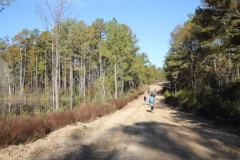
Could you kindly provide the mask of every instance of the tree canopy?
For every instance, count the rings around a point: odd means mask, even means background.
[[[61,105],[70,104],[66,106],[73,106],[76,101],[85,103],[102,100],[108,97],[113,97],[117,98],[130,89],[138,87],[141,83],[147,83],[161,79],[163,77],[162,70],[151,64],[146,53],[139,53],[139,46],[137,46],[137,38],[129,26],[120,23],[115,19],[106,22],[102,19],[96,19],[90,26],[82,21],[78,21],[75,19],[66,19],[61,22],[60,26],[55,26],[52,33],[45,31],[41,32],[36,29],[32,30],[24,29],[15,35],[11,44],[6,40],[3,37],[0,42],[0,59],[4,62],[7,73],[13,78],[9,78],[9,88],[6,88],[0,92],[7,94],[10,91],[15,95],[25,96],[31,94],[39,94],[49,98],[49,100],[55,101],[55,94],[56,76],[58,77],[57,87],[59,88],[59,96]],[[56,52],[59,52],[59,58],[56,59]],[[57,43],[56,36],[60,36]],[[55,66],[58,61],[59,66]],[[56,73],[56,67],[58,67],[57,74]]]
[[[182,26],[177,26],[171,35],[171,47],[165,61],[165,69],[168,78],[172,84],[172,89],[176,91],[184,90],[191,91],[198,93],[195,98],[195,102],[191,105],[198,108],[201,106],[200,108],[209,114],[211,107],[212,113],[216,110],[223,110],[227,111],[226,115],[230,116],[235,115],[239,115],[239,97],[233,101],[231,95],[225,93],[229,92],[233,85],[234,86],[240,88],[240,49],[240,11],[239,13],[240,6],[240,2],[235,0],[225,0],[221,1],[215,0],[202,0],[202,6],[198,7],[193,15],[190,15],[189,20]],[[202,100],[208,96],[208,103]],[[235,90],[231,90],[236,94],[240,94]],[[228,106],[232,106],[229,109]],[[227,108],[230,110],[225,110]]]
[[[10,5],[11,1],[14,1],[12,0],[0,0],[0,12],[2,12],[5,8],[6,7]]]

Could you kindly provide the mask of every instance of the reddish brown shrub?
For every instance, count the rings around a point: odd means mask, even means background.
[[[115,106],[116,106],[117,110],[122,108],[127,105],[128,101],[127,99],[110,99],[106,101],[108,102],[107,103],[111,104]]]
[[[1,119],[0,124],[0,129],[1,127],[0,134],[0,145],[3,146],[7,145],[9,141],[10,142],[11,141],[10,138],[10,129],[9,124],[5,119]]]
[[[46,135],[44,129],[43,121],[37,117],[33,117],[27,118],[17,117],[19,118],[14,118],[16,119],[6,121],[6,123],[4,127],[5,129],[5,133],[7,133],[10,135],[6,137],[5,142],[2,142],[3,145],[10,143],[11,144],[18,144],[23,143],[27,141],[35,140],[42,137]]]
[[[21,117],[16,117],[12,119],[0,119],[0,147],[6,147],[7,145],[25,143],[23,142],[31,141],[42,138],[51,132],[72,123],[79,122],[84,122],[92,120],[97,117],[101,117],[105,115],[113,112],[122,108],[127,105],[127,103],[137,98],[139,96],[138,95],[132,96],[127,98],[119,99],[111,99],[107,100],[107,104],[97,103],[99,104],[90,104],[83,106],[79,107],[69,111],[53,112],[45,116]]]

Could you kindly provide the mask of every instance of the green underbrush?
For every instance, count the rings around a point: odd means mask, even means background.
[[[219,118],[232,119],[236,121],[240,121],[240,83],[235,83],[224,86],[222,86],[216,89],[206,88],[205,88],[201,90],[179,90],[174,97],[173,93],[167,89],[166,88],[164,92],[165,98],[165,102],[169,104],[174,107],[177,107],[185,111],[191,112],[209,117],[215,118]]]

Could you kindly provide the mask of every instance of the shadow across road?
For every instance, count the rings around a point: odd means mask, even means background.
[[[125,155],[124,159],[146,159],[143,152],[132,152],[128,150],[131,145],[140,147],[140,150],[155,150],[156,156],[149,159],[168,159],[179,160],[183,159],[190,160],[202,160],[223,159],[240,160],[240,139],[238,135],[229,132],[223,128],[219,128],[205,119],[194,115],[178,111],[171,113],[170,117],[161,117],[167,119],[172,123],[168,123],[164,121],[160,121],[140,122],[129,125],[121,125],[108,129],[105,134],[100,136],[95,142],[87,145],[81,145],[73,152],[66,155],[59,159],[70,160],[74,159],[81,160],[94,160],[121,159],[123,154]],[[171,107],[166,106],[161,100],[154,109],[171,109]],[[149,108],[145,112],[151,112]],[[116,137],[120,135],[122,137]]]
[[[105,159],[118,159],[119,155],[127,153],[122,153],[122,150],[118,150],[118,144],[113,144],[108,139],[118,134],[115,133],[119,132],[128,137],[134,136],[136,138],[130,139],[132,144],[136,144],[141,147],[148,148],[153,150],[157,150],[157,152],[162,159],[185,159],[189,160],[216,159],[231,159],[236,160],[240,158],[238,153],[239,149],[239,139],[227,133],[218,134],[222,131],[211,129],[205,126],[200,126],[196,128],[191,128],[187,126],[179,126],[171,124],[152,121],[154,122],[142,122],[136,123],[132,125],[122,125],[112,128],[108,132],[108,138],[103,138],[95,143],[87,146],[86,145],[80,146],[76,152],[67,155],[62,159],[82,159],[86,160]],[[127,158],[134,159],[138,159],[140,153],[133,152],[126,156]],[[179,116],[178,118],[182,119],[184,118],[176,114],[175,117]],[[220,147],[214,143],[215,142],[221,145]],[[125,142],[127,147],[129,144],[129,142]],[[157,159],[159,157],[154,157]]]

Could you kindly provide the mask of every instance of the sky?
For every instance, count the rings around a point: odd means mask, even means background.
[[[119,23],[128,25],[136,36],[138,40],[137,44],[140,48],[139,53],[145,52],[148,56],[151,63],[157,67],[163,67],[165,57],[169,49],[171,39],[170,34],[177,25],[182,25],[189,19],[188,14],[194,14],[196,8],[201,5],[200,0],[75,0],[72,6],[70,13],[68,14],[68,18],[74,18],[78,20],[83,20],[87,25],[91,25],[97,18],[103,18],[105,22],[109,21],[115,18]],[[40,3],[44,3],[44,0],[14,0],[9,7],[6,7],[0,14],[0,38],[7,36],[11,39],[23,29],[26,28],[32,30],[36,28],[42,31],[47,29],[38,14],[35,1]]]

